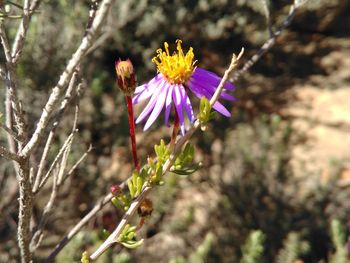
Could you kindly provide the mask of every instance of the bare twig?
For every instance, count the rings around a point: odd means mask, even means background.
[[[37,227],[37,229],[33,235],[30,245],[30,251],[33,253],[39,246],[42,240],[43,236],[43,230],[48,220],[50,214],[51,214],[54,202],[56,198],[58,189],[57,183],[58,179],[58,175],[57,177],[58,172],[57,171],[53,177],[53,182],[51,194],[48,202],[45,207],[43,212],[39,223]]]
[[[24,45],[25,39],[29,24],[30,16],[31,13],[29,11],[30,6],[30,1],[28,0],[24,0],[23,9],[23,13],[22,17],[21,22],[17,31],[16,37],[14,41],[12,50],[11,54],[12,58],[12,62],[15,64],[18,60],[22,51]]]
[[[41,241],[43,237],[43,230],[47,222],[49,217],[52,212],[52,210],[59,188],[62,184],[67,164],[68,157],[71,151],[74,135],[76,133],[77,129],[76,130],[78,119],[79,113],[79,109],[78,105],[80,100],[77,100],[75,115],[71,134],[72,136],[64,150],[58,170],[54,173],[52,189],[51,193],[50,198],[44,209],[43,213],[37,228],[32,238],[30,248],[33,253],[40,245]]]
[[[67,85],[73,73],[83,58],[86,54],[87,50],[92,46],[94,39],[98,31],[101,27],[103,22],[108,14],[111,5],[114,0],[103,0],[100,5],[100,7],[89,31],[83,39],[80,45],[68,63],[56,86],[54,87],[44,108],[41,116],[39,120],[36,128],[28,143],[21,152],[21,156],[28,156],[38,144],[47,127],[49,120],[64,89]]]
[[[230,81],[233,82],[237,81],[240,76],[244,73],[260,59],[275,43],[277,38],[287,26],[289,26],[293,19],[295,15],[298,8],[304,4],[308,0],[301,1],[295,0],[293,4],[290,8],[289,12],[282,24],[273,34],[262,46],[257,52],[255,55],[254,55],[244,64],[243,68],[235,72],[232,78],[230,78]]]
[[[12,63],[15,64],[17,63],[22,53],[23,48],[24,46],[26,37],[30,22],[32,16],[40,4],[41,0],[34,0],[30,5],[30,0],[24,0],[23,9],[23,13],[22,17],[21,22],[19,25],[15,39],[13,43],[11,55],[12,57]]]
[[[18,142],[20,142],[20,139],[15,132],[6,126],[1,124],[0,122],[0,128],[4,129],[5,132]]]
[[[68,177],[72,175],[74,171],[75,171],[82,161],[84,161],[84,160],[91,151],[93,148],[91,144],[88,149],[79,159],[71,168],[68,172],[63,178],[63,179],[60,183],[64,182]]]
[[[42,180],[43,170],[46,165],[47,161],[48,154],[57,128],[61,120],[69,102],[71,99],[72,95],[72,91],[75,85],[77,74],[78,73],[74,73],[67,89],[65,97],[61,104],[60,108],[55,118],[52,129],[49,134],[44,149],[39,165],[35,180],[35,182],[33,186],[33,192],[37,192],[39,185]]]
[[[59,151],[54,160],[50,166],[49,170],[47,171],[45,175],[39,183],[37,188],[33,189],[33,193],[36,194],[40,191],[47,181],[51,174],[54,169],[60,160],[67,148],[69,146],[73,139],[74,135],[74,133],[71,133],[67,138],[62,146]]]
[[[20,140],[23,141],[25,137],[26,130],[26,126],[20,103],[18,99],[17,92],[17,83],[16,76],[12,60],[11,54],[10,47],[5,29],[2,20],[0,20],[0,33],[1,43],[4,50],[6,60],[5,71],[5,81],[7,89],[7,94],[8,98],[7,98],[9,106],[7,110],[6,116],[8,119],[12,118],[12,112],[14,117],[15,123]],[[10,130],[13,127],[8,126]],[[19,144],[20,149],[22,144]]]
[[[267,27],[268,29],[270,39],[273,35],[273,32],[271,23],[270,12],[270,1],[268,0],[260,0],[261,3],[263,8],[264,13],[266,20]]]
[[[4,157],[9,160],[12,160],[18,162],[22,160],[18,155],[12,152],[11,152],[4,147],[2,146],[0,146],[0,155]]]
[[[43,235],[43,230],[47,223],[50,215],[52,213],[52,209],[58,193],[59,187],[59,183],[63,175],[67,165],[67,159],[70,152],[73,141],[74,140],[70,140],[70,141],[64,152],[62,156],[60,166],[59,164],[59,168],[55,173],[54,172],[52,189],[49,201],[48,202],[45,207],[39,223],[31,241],[31,246],[30,244],[31,252],[34,252],[40,245]]]
[[[134,215],[143,199],[144,199],[151,190],[153,188],[150,186],[146,186],[143,190],[139,196],[132,202],[129,208],[119,223],[117,227],[108,237],[104,242],[90,257],[91,260],[95,260],[110,247],[114,244],[118,242],[118,238],[120,234],[126,225],[130,220],[130,218]]]
[[[113,196],[110,192],[109,194],[108,194],[104,197],[100,199],[89,213],[74,226],[56,246],[49,256],[45,261],[45,263],[53,262],[53,261],[57,255],[74,236],[80,231],[82,227],[86,225],[105,205],[109,203]],[[120,184],[121,188],[125,188],[126,184],[124,182],[122,186]]]

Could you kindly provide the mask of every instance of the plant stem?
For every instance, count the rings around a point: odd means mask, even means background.
[[[131,96],[125,95],[128,111],[129,129],[131,142],[133,159],[134,161],[135,169],[138,171],[140,171],[140,166],[137,155],[137,150],[135,134],[135,128],[133,112],[133,108]]]
[[[169,148],[172,152],[173,147],[174,147],[178,131],[179,127],[179,119],[177,111],[175,109],[175,117],[174,121],[172,134],[171,139],[169,146]]]

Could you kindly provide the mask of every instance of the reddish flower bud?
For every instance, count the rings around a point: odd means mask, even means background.
[[[123,61],[119,59],[119,60],[115,62],[115,67],[117,76],[117,80],[119,88],[128,96],[132,96],[136,88],[136,75],[135,75],[133,66],[130,60],[128,59],[125,61]]]
[[[112,185],[110,188],[110,192],[115,196],[116,196],[120,193],[121,189],[119,186],[120,185]]]

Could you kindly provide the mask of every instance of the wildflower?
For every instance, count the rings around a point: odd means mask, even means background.
[[[149,82],[136,88],[133,100],[133,104],[137,104],[149,98],[150,100],[135,122],[140,123],[149,116],[144,128],[145,131],[152,125],[165,106],[165,122],[167,126],[169,118],[172,102],[174,103],[178,118],[183,136],[185,132],[184,117],[184,109],[191,123],[195,121],[195,118],[190,100],[187,94],[188,89],[199,98],[203,96],[210,100],[222,78],[215,74],[204,69],[195,66],[193,48],[191,47],[185,55],[182,49],[181,40],[177,40],[177,51],[170,55],[169,50],[169,46],[167,42],[164,43],[165,52],[161,49],[157,49],[157,56],[151,60],[157,65],[158,74]],[[216,102],[213,106],[214,109],[223,115],[228,117],[232,114],[219,102]],[[234,102],[235,98],[223,91],[220,98]],[[234,90],[233,84],[227,82],[224,86],[224,90]]]

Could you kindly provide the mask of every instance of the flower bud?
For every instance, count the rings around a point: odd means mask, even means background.
[[[141,217],[146,217],[151,215],[153,211],[153,204],[151,200],[147,198],[145,198],[141,203],[139,207],[138,208],[138,215]]]
[[[115,67],[117,76],[117,80],[119,88],[128,96],[132,96],[136,88],[136,77],[135,75],[133,66],[130,60],[128,59],[124,61],[123,61],[119,59],[119,60],[115,62]]]
[[[110,188],[110,192],[114,195],[112,196],[116,196],[120,193],[121,189],[119,186],[120,185],[112,185]]]

